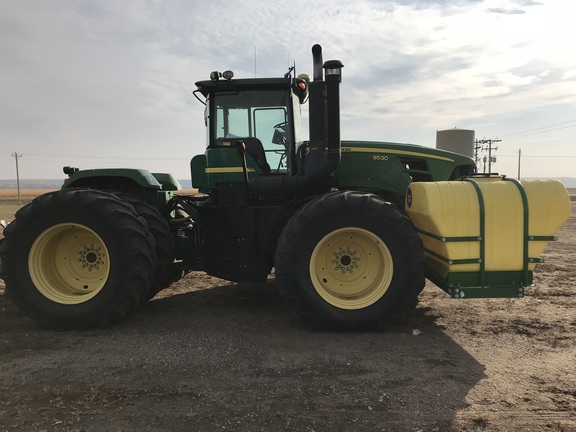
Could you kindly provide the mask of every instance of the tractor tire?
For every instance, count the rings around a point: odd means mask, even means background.
[[[280,236],[275,258],[277,286],[289,310],[314,329],[363,331],[380,329],[385,325],[400,322],[417,304],[419,295],[425,284],[425,264],[421,241],[408,218],[401,213],[398,208],[375,195],[350,191],[326,194],[308,203],[293,215]]]
[[[92,327],[104,327],[121,318],[138,305],[141,298],[149,292],[153,279],[156,263],[153,239],[148,230],[145,220],[137,215],[133,207],[121,201],[111,194],[94,190],[65,189],[40,196],[16,213],[16,219],[3,231],[6,239],[3,248],[4,279],[6,286],[5,293],[19,308],[23,314],[30,317],[43,327],[61,330],[73,328],[80,330]]]
[[[144,218],[147,223],[149,232],[152,234],[155,242],[155,251],[157,259],[157,264],[153,282],[150,289],[146,294],[142,300],[144,302],[148,301],[161,291],[169,286],[174,278],[174,272],[173,268],[174,260],[174,241],[168,223],[160,214],[157,209],[147,203],[136,197],[127,193],[114,193],[118,198],[132,206],[138,215]]]

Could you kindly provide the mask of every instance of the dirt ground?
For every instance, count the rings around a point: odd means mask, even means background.
[[[314,333],[304,328],[285,309],[272,280],[263,285],[237,285],[196,273],[190,274],[123,321],[108,329],[79,332],[56,332],[39,329],[27,318],[18,316],[14,306],[3,298],[3,283],[0,279],[0,431],[423,431],[576,431],[576,202],[573,202],[573,216],[561,231],[559,241],[551,243],[545,251],[546,263],[537,266],[534,285],[523,299],[483,299],[453,300],[430,284],[421,295],[419,307],[406,324],[378,333]]]

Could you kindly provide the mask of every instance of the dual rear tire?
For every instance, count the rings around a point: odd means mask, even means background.
[[[65,189],[42,195],[16,213],[16,219],[4,230],[5,240],[2,250],[3,275],[6,285],[6,296],[12,299],[22,312],[44,327],[58,329],[104,327],[123,317],[143,301],[148,300],[156,289],[158,258],[155,237],[150,230],[145,217],[140,216],[135,205],[130,204],[109,193],[95,190]]]

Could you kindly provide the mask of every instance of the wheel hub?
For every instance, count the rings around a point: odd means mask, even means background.
[[[359,263],[360,259],[357,255],[359,253],[355,250],[351,250],[348,246],[345,250],[341,248],[336,252],[333,253],[334,257],[333,264],[335,264],[334,270],[339,271],[343,274],[349,273],[353,273],[354,270],[359,268],[358,261]]]
[[[107,249],[103,241],[97,233],[85,226],[79,224],[65,223],[50,227],[39,235],[30,250],[28,264],[31,278],[39,292],[52,301],[63,304],[77,304],[82,303],[96,296],[102,289],[107,281],[110,267]]]
[[[85,268],[89,271],[95,270],[99,270],[101,266],[105,265],[103,260],[104,256],[102,252],[102,248],[98,247],[93,244],[89,245],[85,245],[82,249],[77,252],[79,256],[78,261],[81,265],[81,268]]]
[[[387,291],[393,277],[393,261],[389,250],[383,241],[375,234],[365,229],[354,227],[349,227],[336,230],[328,234],[318,242],[312,253],[310,264],[310,277],[313,285],[319,295],[331,305],[344,309],[360,309],[369,306],[379,300]]]

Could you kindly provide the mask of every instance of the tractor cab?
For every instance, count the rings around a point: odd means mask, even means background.
[[[212,80],[197,82],[196,96],[205,106],[206,136],[207,146],[205,154],[194,157],[191,163],[192,185],[204,193],[213,193],[222,183],[227,185],[247,183],[260,176],[293,176],[296,171],[296,153],[303,143],[301,135],[300,104],[306,100],[308,87],[307,80],[300,78],[238,79],[234,80],[230,77],[232,72],[228,71],[222,74],[215,72],[211,74]],[[222,75],[230,79],[219,79]]]
[[[312,82],[304,75],[293,79],[289,73],[282,78],[242,79],[234,80],[231,70],[223,73],[213,72],[210,80],[197,82],[197,90],[195,94],[206,106],[207,146],[205,154],[194,157],[191,162],[192,185],[201,192],[215,196],[218,203],[224,205],[245,205],[254,198],[261,202],[281,201],[299,195],[311,195],[330,190],[329,179],[339,164],[341,154],[340,133],[339,87],[343,65],[339,60],[322,61],[322,49],[318,44],[312,48],[314,73]],[[309,99],[309,141],[303,142],[300,131],[300,106]]]

